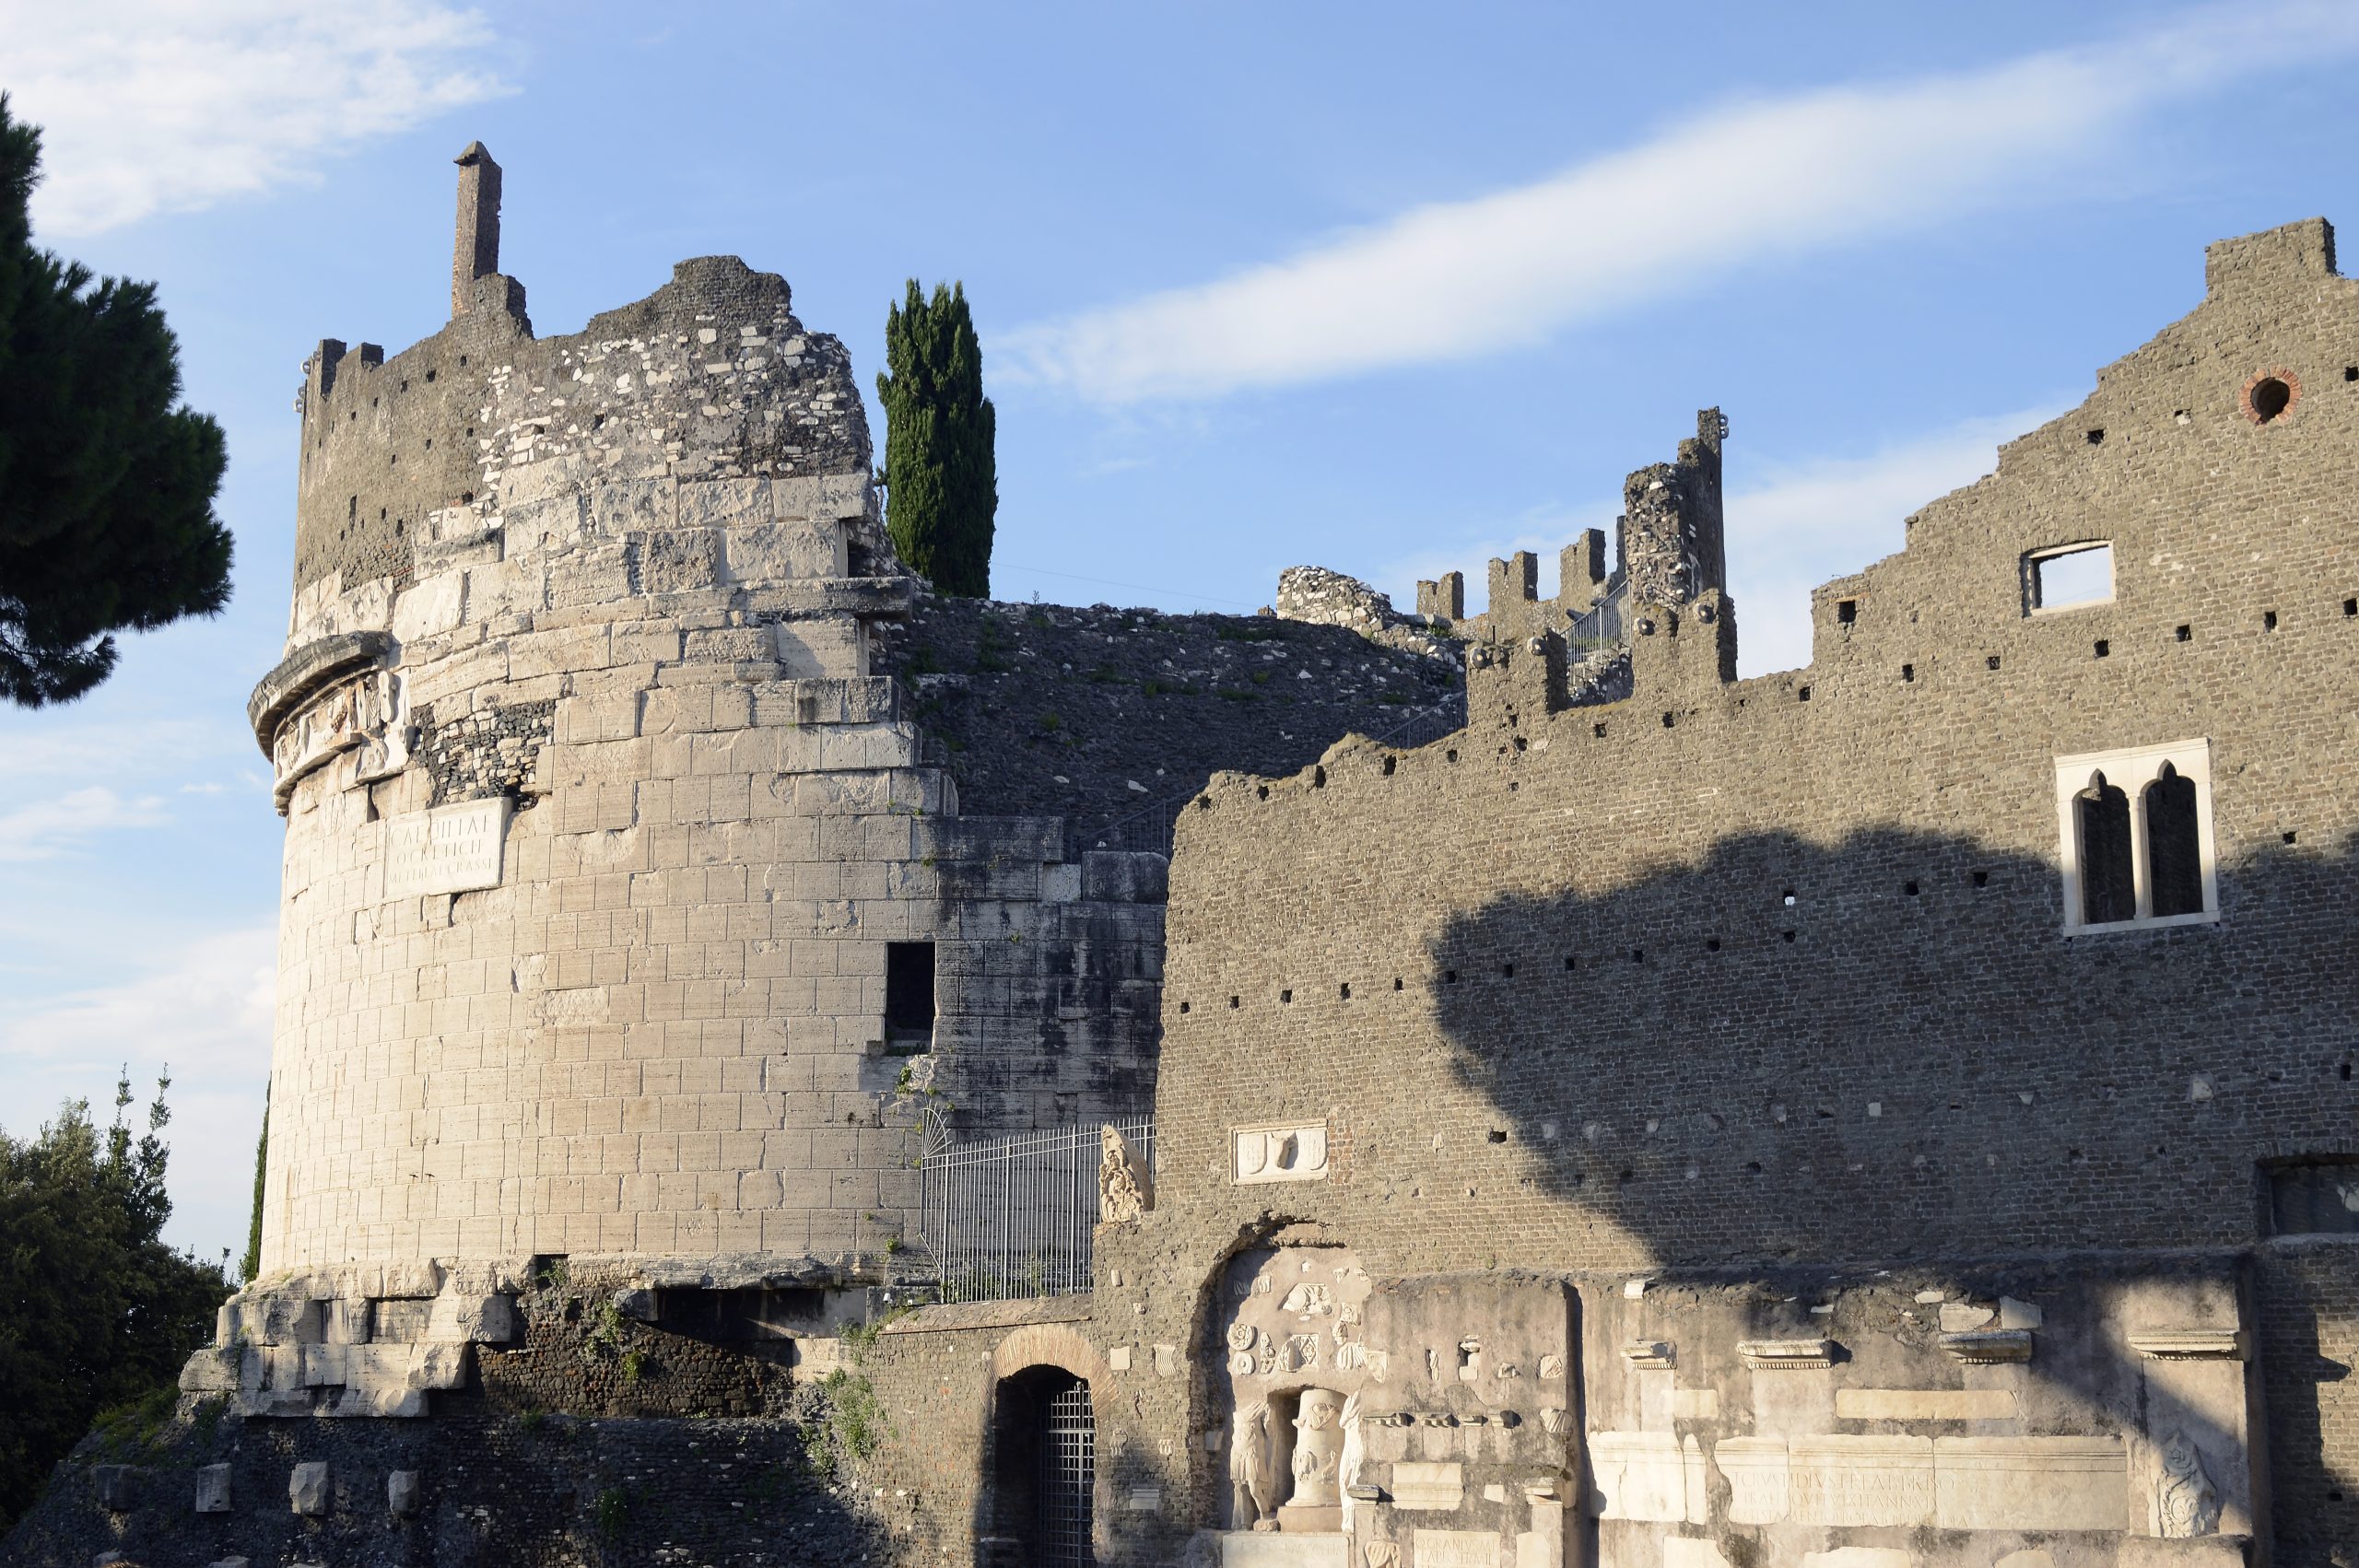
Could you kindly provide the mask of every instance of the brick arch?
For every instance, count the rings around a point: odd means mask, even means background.
[[[994,1347],[992,1356],[992,1375],[996,1380],[1007,1378],[1033,1366],[1058,1366],[1088,1382],[1093,1390],[1108,1387],[1109,1370],[1098,1349],[1076,1328],[1063,1323],[1029,1324],[1015,1328]]]

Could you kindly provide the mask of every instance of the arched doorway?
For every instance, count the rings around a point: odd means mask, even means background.
[[[1019,1544],[1019,1560],[1030,1568],[1093,1568],[1093,1498],[1095,1480],[1095,1432],[1089,1382],[1061,1366],[1036,1364],[1000,1379],[995,1388],[992,1443],[992,1521],[1000,1539]]]

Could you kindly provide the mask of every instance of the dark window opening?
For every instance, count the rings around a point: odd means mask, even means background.
[[[2272,1235],[2359,1235],[2359,1159],[2340,1155],[2294,1159],[2264,1165]]]
[[[2102,444],[2105,439],[2106,432],[2103,427],[2092,427],[2087,430],[2085,438],[2088,445],[2095,446]]]
[[[2293,392],[2289,384],[2279,377],[2262,377],[2254,384],[2248,396],[2248,406],[2255,420],[2261,424],[2271,423],[2284,415],[2293,401]]]
[[[2176,640],[2181,643],[2191,642],[2191,625],[2180,625],[2176,629]]]
[[[2272,610],[2264,612],[2263,620],[2264,632],[2272,632],[2278,628],[2278,614]]]
[[[928,942],[896,942],[887,944],[886,1026],[888,1047],[904,1046],[923,1049],[931,1047],[935,1018],[935,943]]]
[[[2201,913],[2203,906],[2196,786],[2165,761],[2157,778],[2144,792],[2153,915],[2159,917]]]
[[[1971,873],[1972,883],[1975,887],[1979,888],[1988,887],[1989,873],[1984,870],[1976,870]]]
[[[1902,677],[1905,683],[1913,683],[1916,677],[1913,664],[1905,663],[1902,667]]]
[[[1806,685],[1799,688],[1797,694],[1799,701],[1807,702],[1811,700],[1812,688]]]
[[[1858,603],[1856,600],[1847,599],[1837,602],[1837,619],[1840,625],[1851,625],[1856,623]]]
[[[823,1324],[826,1292],[816,1288],[752,1289],[658,1289],[655,1293],[657,1325],[664,1330],[711,1343],[737,1343],[782,1340],[816,1333]]]
[[[2128,797],[2099,772],[2093,776],[2091,785],[2074,799],[2074,813],[2078,836],[2083,923],[2092,925],[2135,919],[2135,905],[2130,823]]]
[[[2345,598],[2342,603],[2342,612],[2346,618],[2359,617],[2359,597]]]
[[[1989,655],[1986,660],[1986,666],[1989,671],[1997,672],[2001,667],[2001,655]]]
[[[2100,659],[2109,657],[2109,641],[2106,639],[2097,639],[2094,645],[2094,657]]]

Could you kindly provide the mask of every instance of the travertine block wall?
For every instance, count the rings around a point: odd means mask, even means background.
[[[964,818],[945,771],[927,764],[901,686],[867,670],[869,624],[907,614],[912,585],[892,562],[867,484],[867,438],[842,346],[793,321],[782,281],[725,258],[684,264],[665,290],[569,338],[534,340],[518,310],[480,308],[393,360],[322,351],[306,384],[299,585],[288,659],[254,700],[288,818],[264,1267],[563,1253],[769,1254],[869,1267],[915,1225],[914,1123],[938,1094],[1000,1126],[1133,1113],[1146,1096],[1159,966],[1161,857],[1070,853],[1058,818]],[[884,1021],[888,943],[933,942],[938,1012],[930,1050],[888,1056]]]

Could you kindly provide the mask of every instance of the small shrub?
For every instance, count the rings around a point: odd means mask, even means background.
[[[1039,728],[1045,732],[1053,733],[1061,728],[1062,721],[1060,716],[1052,710],[1040,714],[1039,720]]]

